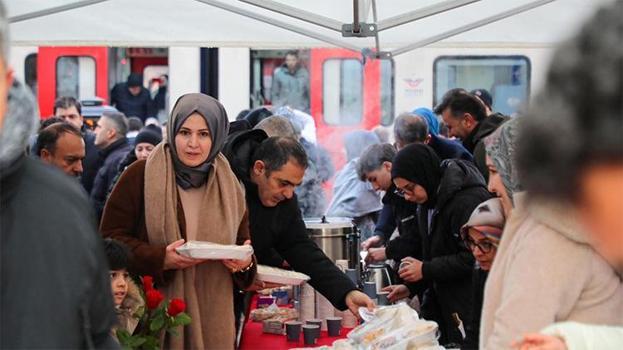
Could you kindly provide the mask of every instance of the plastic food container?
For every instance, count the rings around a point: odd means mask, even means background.
[[[201,241],[189,241],[175,250],[181,255],[193,258],[202,259],[207,259],[220,260],[224,259],[243,260],[251,257],[253,253],[253,249],[251,245],[225,245]]]

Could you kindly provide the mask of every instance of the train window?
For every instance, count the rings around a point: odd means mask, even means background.
[[[92,57],[86,56],[62,56],[57,59],[56,66],[56,96],[70,96],[79,99],[84,99],[96,96],[95,83],[96,85],[96,74],[95,61]]]
[[[513,114],[529,99],[531,66],[528,58],[524,56],[443,56],[436,59],[434,63],[434,106],[438,103],[446,91],[455,88],[463,88],[469,90],[480,88],[488,89],[493,98],[492,110],[508,115]]]
[[[37,83],[37,61],[38,53],[31,53],[25,57],[24,72],[25,81],[26,85],[30,87],[36,97],[38,88]]]
[[[393,96],[394,88],[394,64],[393,60],[381,60],[380,63],[381,77],[380,82],[381,104],[381,125],[388,126],[393,123],[394,115],[394,94]]]
[[[323,110],[324,120],[327,124],[336,125],[353,125],[361,122],[363,113],[363,65],[358,59],[328,59],[323,64]]]

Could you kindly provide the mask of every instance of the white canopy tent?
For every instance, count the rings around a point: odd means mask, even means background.
[[[375,48],[374,38],[344,38],[341,33],[240,1],[224,0],[5,0],[9,18],[14,22],[10,25],[12,44],[18,46],[63,45],[154,46],[247,47],[260,48],[282,48],[332,46],[328,41],[354,49]],[[444,39],[442,43],[450,45],[479,44],[549,46],[572,34],[585,17],[590,16],[599,6],[613,0],[556,0],[516,15]],[[534,0],[473,0],[469,4],[406,24],[381,31],[379,35],[381,50],[401,48],[413,43],[427,44],[438,35],[527,4],[538,2]],[[353,1],[347,0],[278,0],[278,3],[329,18],[340,24],[353,22]],[[445,0],[375,0],[379,21],[442,3],[461,2]],[[300,34],[220,8],[225,6],[274,20],[273,24],[284,23],[311,34],[317,38]],[[93,4],[24,20],[22,16],[62,6],[82,3]],[[374,23],[372,11],[366,11],[362,5],[360,18],[368,23]]]

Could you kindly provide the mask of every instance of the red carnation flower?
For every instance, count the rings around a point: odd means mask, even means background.
[[[148,309],[154,309],[158,307],[160,303],[164,300],[164,297],[160,291],[153,289],[146,291],[146,301]]]
[[[153,289],[153,277],[149,276],[143,276],[142,280],[143,286],[144,291],[146,292]]]
[[[176,298],[171,300],[168,307],[167,312],[170,316],[174,317],[180,313],[184,312],[186,307],[185,303],[183,300],[179,299]]]

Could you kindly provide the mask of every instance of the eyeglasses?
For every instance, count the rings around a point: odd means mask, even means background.
[[[401,189],[396,188],[394,191],[394,195],[395,194],[400,197],[403,198],[405,198],[405,191]]]
[[[475,242],[475,241],[468,237],[467,236],[464,240],[465,244],[470,251],[473,251],[474,247],[477,247],[481,252],[481,253],[485,254],[490,252],[498,247],[498,244],[487,240],[479,242]]]

